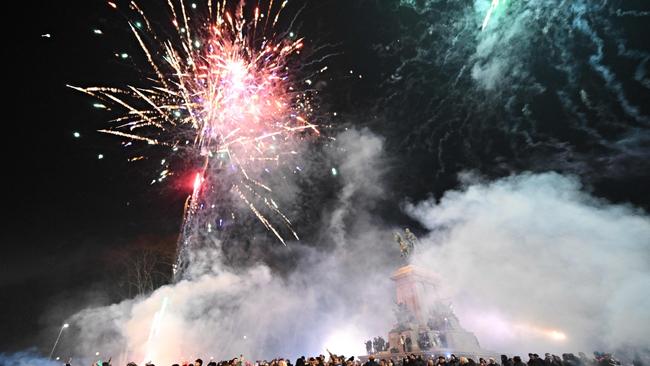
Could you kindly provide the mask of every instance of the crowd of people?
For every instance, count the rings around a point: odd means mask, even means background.
[[[212,360],[206,363],[201,359],[197,359],[193,362],[185,362],[171,366],[616,366],[622,364],[610,354],[606,353],[594,352],[592,359],[581,352],[577,356],[571,353],[566,353],[561,356],[546,353],[542,359],[538,354],[528,353],[528,359],[525,363],[520,356],[509,357],[502,354],[499,360],[490,357],[486,358],[480,357],[476,360],[470,357],[451,355],[446,356],[420,355],[411,354],[400,358],[384,358],[377,360],[372,354],[365,362],[355,357],[338,356],[330,353],[329,358],[323,355],[307,358],[303,356],[297,359],[293,365],[289,359],[279,358],[269,361],[265,360],[251,361],[245,360],[243,356],[218,362]],[[115,366],[108,362],[104,362],[100,364],[93,364],[93,366]],[[640,361],[631,361],[632,366],[643,366]],[[135,363],[130,362],[126,366],[139,366]],[[143,366],[156,366],[152,363],[147,363]]]

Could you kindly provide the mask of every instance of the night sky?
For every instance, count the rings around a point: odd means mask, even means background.
[[[148,174],[136,166],[128,164],[120,149],[119,142],[95,132],[105,119],[101,112],[92,108],[92,102],[70,89],[65,85],[99,80],[115,80],[125,73],[124,67],[117,65],[111,55],[112,48],[92,33],[93,28],[104,28],[110,12],[103,1],[90,1],[75,6],[52,2],[26,4],[13,13],[18,18],[29,19],[31,26],[11,40],[16,43],[10,53],[21,55],[10,78],[16,77],[9,105],[14,105],[7,123],[9,130],[6,136],[12,147],[6,154],[8,183],[7,206],[12,213],[7,216],[2,240],[5,250],[2,260],[1,298],[3,330],[0,343],[6,346],[20,348],[33,345],[38,330],[50,322],[45,313],[59,305],[76,307],[76,301],[105,301],[107,297],[78,298],[79,294],[100,290],[107,264],[102,258],[107,249],[127,245],[139,236],[155,232],[156,239],[169,241],[179,224],[178,215],[185,192],[181,189],[144,190],[148,183]],[[72,135],[76,130],[82,135],[78,140]],[[98,154],[104,154],[104,160],[98,160]],[[52,38],[40,37],[48,32]]]
[[[648,71],[648,65],[637,62],[648,54],[647,17],[613,19],[598,30],[605,34],[608,26],[621,30],[620,37],[604,38],[604,62],[617,74],[631,104],[638,106],[640,118],[633,118],[618,106],[616,94],[608,91],[594,70],[588,71],[587,61],[576,66],[577,80],[568,80],[551,66],[560,58],[556,48],[566,47],[574,58],[587,60],[593,51],[575,38],[570,46],[549,40],[525,56],[533,80],[544,80],[546,90],[563,90],[578,95],[582,89],[601,110],[582,114],[590,123],[589,132],[559,98],[551,92],[534,93],[525,88],[537,82],[529,79],[514,80],[512,89],[481,95],[474,87],[469,73],[456,79],[464,57],[469,58],[476,45],[467,45],[440,62],[449,46],[444,29],[452,29],[449,18],[470,1],[440,2],[434,12],[426,2],[387,0],[309,0],[299,18],[300,32],[311,42],[330,45],[333,56],[324,63],[332,70],[322,94],[322,111],[338,111],[334,129],[364,126],[385,137],[390,158],[388,184],[396,192],[377,208],[389,222],[406,222],[398,208],[400,200],[438,196],[458,184],[457,173],[470,170],[494,178],[517,172],[551,170],[577,175],[595,195],[614,202],[629,203],[646,210],[650,207],[649,138],[650,92],[634,82],[634,76]],[[44,349],[65,318],[90,304],[105,304],[118,300],[111,288],[109,253],[145,239],[175,246],[185,199],[192,189],[183,170],[163,184],[149,185],[167,151],[139,144],[127,150],[121,146],[121,139],[95,132],[108,126],[109,114],[92,106],[94,101],[65,85],[121,85],[141,78],[138,67],[144,61],[122,15],[102,1],[92,0],[73,5],[65,2],[28,2],[5,12],[5,18],[18,19],[19,27],[5,31],[6,76],[4,114],[5,207],[0,285],[0,352],[35,346]],[[626,39],[626,46],[646,54],[632,61],[616,54],[619,39]],[[146,3],[150,17],[164,19],[166,11],[153,0]],[[630,9],[649,10],[642,0],[626,2]],[[131,163],[126,159],[141,153],[148,159]],[[115,52],[133,55],[126,61],[114,56]],[[317,205],[326,205],[329,196],[325,195]],[[93,34],[95,28],[102,29],[103,35]],[[619,141],[636,141],[623,147]]]

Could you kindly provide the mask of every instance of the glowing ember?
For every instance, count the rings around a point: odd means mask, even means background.
[[[548,331],[544,331],[544,334],[551,339],[558,341],[563,341],[567,339],[567,337],[565,333],[555,330],[546,330]]]

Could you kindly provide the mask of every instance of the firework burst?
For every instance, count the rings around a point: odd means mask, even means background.
[[[114,120],[114,126],[99,131],[132,140],[165,146],[175,150],[189,148],[192,155],[201,161],[194,183],[194,189],[186,204],[183,230],[204,207],[203,197],[219,186],[241,201],[278,240],[285,244],[282,233],[263,212],[269,212],[297,239],[290,222],[270,196],[271,188],[259,179],[259,171],[270,164],[280,164],[284,156],[295,153],[292,148],[294,142],[319,132],[310,121],[311,105],[306,93],[298,91],[294,76],[304,40],[275,29],[287,2],[270,0],[262,6],[259,2],[251,8],[243,2],[208,0],[204,19],[200,22],[188,13],[197,6],[169,0],[167,4],[171,17],[172,38],[163,39],[154,30],[144,11],[133,1],[129,6],[140,20],[129,25],[149,64],[148,86],[144,87],[128,86],[118,88],[102,87],[70,87],[99,99],[104,105],[120,107],[125,113]],[[224,169],[237,172],[219,184],[213,173]]]

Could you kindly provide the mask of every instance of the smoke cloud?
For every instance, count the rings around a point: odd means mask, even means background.
[[[460,317],[468,328],[474,330],[484,346],[501,351],[569,352],[619,349],[625,347],[646,347],[650,334],[650,238],[650,219],[646,213],[629,206],[609,204],[586,193],[577,179],[553,173],[518,175],[492,182],[477,182],[475,178],[468,178],[462,190],[447,192],[438,203],[433,200],[407,205],[406,211],[432,231],[424,240],[423,248],[414,260],[416,264],[433,269],[442,276],[447,293],[454,301]]]
[[[650,334],[648,292],[650,288],[650,220],[644,212],[625,205],[613,205],[587,194],[576,178],[551,173],[519,175],[487,183],[469,175],[463,176],[464,189],[447,192],[441,200],[405,204],[404,211],[431,231],[421,237],[421,244],[411,261],[440,275],[444,296],[450,299],[465,328],[476,333],[483,346],[496,351],[527,352],[611,350],[616,347],[643,347]],[[387,181],[383,139],[366,130],[349,130],[339,136],[329,156],[336,165],[341,185],[333,205],[324,207],[318,243],[290,242],[285,271],[277,271],[273,265],[261,262],[247,266],[231,266],[224,257],[219,242],[192,253],[193,272],[183,281],[160,288],[148,296],[104,307],[90,308],[72,316],[69,337],[75,337],[74,358],[98,351],[119,363],[153,360],[161,364],[201,358],[227,359],[243,354],[250,359],[322,354],[327,349],[346,356],[364,354],[363,340],[386,334],[393,324],[394,289],[389,276],[402,262],[391,237],[394,228],[382,223],[372,209],[386,192],[382,182]]]
[[[260,263],[239,268],[227,262],[220,247],[226,243],[217,241],[191,253],[192,266],[183,281],[160,288],[149,296],[126,301],[111,306],[87,309],[75,315],[70,321],[77,334],[75,353],[81,355],[98,350],[103,354],[110,354],[117,360],[153,361],[164,363],[192,360],[199,355],[204,358],[227,359],[243,354],[249,358],[295,357],[305,354],[325,353],[326,347],[337,354],[363,354],[363,339],[386,332],[392,323],[391,312],[393,302],[389,276],[396,266],[397,250],[391,246],[391,232],[374,224],[370,210],[383,192],[382,182],[383,140],[367,130],[349,130],[339,135],[331,153],[331,159],[336,165],[341,188],[332,207],[324,209],[320,240],[321,244],[293,242],[286,249],[290,254],[281,275],[271,267],[279,264]]]

